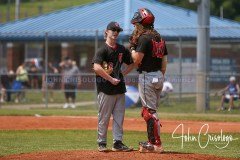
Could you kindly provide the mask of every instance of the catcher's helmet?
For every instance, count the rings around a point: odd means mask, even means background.
[[[131,21],[132,24],[139,23],[143,25],[143,26],[152,25],[153,25],[155,18],[151,11],[145,8],[140,8],[142,9],[138,9],[137,13],[136,11]]]

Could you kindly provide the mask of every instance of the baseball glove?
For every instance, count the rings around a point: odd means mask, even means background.
[[[137,46],[136,41],[133,37],[132,34],[129,38],[129,48],[131,51],[136,49]]]
[[[110,75],[113,71],[113,70],[112,66],[108,65],[108,64],[105,60],[102,65],[102,67],[105,71],[106,73]]]

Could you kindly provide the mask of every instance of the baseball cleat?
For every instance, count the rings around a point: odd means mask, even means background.
[[[108,152],[109,151],[106,146],[107,145],[102,143],[102,145],[100,142],[98,149],[99,152]]]
[[[69,104],[67,103],[65,103],[63,107],[65,109],[69,107]]]
[[[74,109],[76,108],[76,105],[72,103],[71,105],[70,103],[70,107]]]
[[[154,152],[157,153],[163,153],[164,151],[163,146],[162,148],[162,144],[161,146],[154,145]]]
[[[143,153],[148,152],[153,152],[154,148],[154,146],[148,142],[139,142],[139,152]]]
[[[139,152],[142,153],[162,153],[164,151],[162,146],[160,146],[154,145],[148,142],[140,142],[139,145]]]
[[[128,147],[121,142],[123,141],[117,141],[113,144],[112,151],[116,152],[120,151],[125,152],[133,151],[133,148],[132,147]]]
[[[224,107],[220,107],[216,110],[219,111],[223,111],[227,109]]]

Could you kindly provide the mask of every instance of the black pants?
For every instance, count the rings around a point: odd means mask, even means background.
[[[7,89],[6,95],[7,93],[7,102],[10,102],[11,100],[11,87],[5,89]]]
[[[7,101],[8,102],[12,101],[11,100],[11,88],[12,90],[9,77],[6,75],[2,75],[0,76],[1,80],[1,83],[4,89],[5,88],[6,89]]]
[[[77,87],[76,88],[76,84],[66,84],[64,85],[65,91],[65,97],[66,99],[71,98],[74,100],[75,100],[76,96],[75,91]]]

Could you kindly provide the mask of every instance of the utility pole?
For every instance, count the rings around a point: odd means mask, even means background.
[[[223,6],[221,6],[220,9],[220,18],[223,19],[224,15],[222,14],[224,14],[223,10]]]
[[[15,3],[15,20],[18,20],[20,16],[20,0],[16,0]]]
[[[7,5],[7,9],[6,20],[7,22],[10,21],[10,2],[11,4],[10,0],[8,0]]]
[[[124,31],[123,32],[127,34],[131,33],[129,32],[130,30],[130,23],[129,22],[131,18],[130,19],[131,5],[131,0],[124,0]]]
[[[210,4],[209,0],[200,0],[198,4],[198,24],[197,45],[197,73],[196,82],[197,87],[196,104],[196,110],[199,112],[205,112],[206,109],[209,109],[209,86],[208,77],[210,61],[210,40],[209,36],[210,28],[209,29],[210,21]]]

